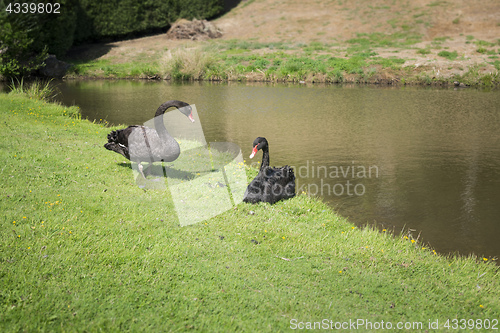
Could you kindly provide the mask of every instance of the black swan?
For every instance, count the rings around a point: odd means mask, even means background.
[[[254,157],[258,150],[262,150],[263,154],[262,163],[258,174],[248,186],[242,201],[251,203],[266,202],[272,204],[283,199],[291,198],[295,196],[295,177],[292,167],[286,166],[279,168],[269,167],[269,154],[268,141],[262,137],[257,137],[253,143],[253,149],[250,158]]]
[[[176,160],[180,154],[180,148],[177,142],[167,131],[163,122],[163,115],[168,108],[175,107],[182,113],[188,117],[191,122],[194,122],[191,106],[184,102],[176,100],[171,100],[160,105],[155,114],[154,123],[156,129],[138,125],[130,126],[124,129],[113,131],[107,135],[108,141],[104,146],[107,149],[123,155],[127,159],[138,163],[138,169],[145,179],[141,162],[148,162],[151,166],[151,163],[156,161],[169,162]]]

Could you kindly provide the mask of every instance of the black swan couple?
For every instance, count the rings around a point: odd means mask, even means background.
[[[137,125],[130,126],[124,129],[113,131],[108,134],[108,142],[103,146],[107,149],[120,154],[129,160],[138,163],[138,168],[141,174],[145,178],[141,162],[148,162],[150,167],[153,162],[172,162],[180,156],[180,148],[177,142],[168,132],[163,123],[163,116],[167,109],[174,107],[188,117],[190,121],[194,122],[191,105],[175,99],[164,103],[156,110],[154,121],[155,129]],[[263,150],[262,163],[258,174],[248,186],[242,201],[251,203],[266,202],[273,204],[281,200],[295,197],[295,176],[292,168],[288,166],[277,168],[269,167],[269,151],[267,139],[259,137],[253,142],[253,149],[250,158],[254,157],[258,150]]]

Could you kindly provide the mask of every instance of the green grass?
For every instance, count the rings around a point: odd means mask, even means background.
[[[361,46],[368,47],[366,46],[375,47],[404,47],[412,45],[417,43],[421,41],[422,36],[418,34],[410,32],[402,32],[398,33],[391,34],[375,33],[357,33],[357,38],[347,40],[347,43],[353,44],[357,44]]]
[[[462,75],[456,75],[455,80],[462,82],[468,85],[478,85],[484,87],[490,88],[496,86],[500,83],[500,73],[496,72],[497,73],[488,73],[486,74],[481,71],[481,67],[476,65],[472,67],[466,72]],[[493,63],[494,66],[497,66],[498,64]]]
[[[91,77],[114,78],[131,78],[138,77],[142,78],[153,77],[160,73],[159,66],[155,60],[150,63],[139,62],[137,61],[122,63],[117,63],[107,59],[98,59],[100,60],[80,61],[73,62],[74,66],[69,70],[68,75],[71,76],[86,76]]]
[[[420,41],[421,36],[407,32],[389,35],[377,33],[367,34],[358,34],[356,38],[348,40],[345,57],[341,57],[329,54],[330,46],[314,41],[308,44],[300,44],[292,45],[280,42],[265,43],[249,40],[245,41],[239,40],[222,41],[218,43],[212,42],[209,47],[204,49],[204,54],[220,61],[213,61],[217,64],[209,69],[197,72],[205,75],[189,75],[185,76],[177,74],[180,68],[189,67],[185,64],[194,63],[190,59],[192,53],[178,57],[179,65],[175,67],[164,68],[166,75],[175,78],[189,78],[196,77],[201,79],[254,80],[302,81],[315,79],[324,82],[341,82],[346,75],[351,75],[365,76],[365,72],[371,70],[373,65],[382,65],[382,68],[400,69],[405,60],[391,58],[383,60],[374,56],[378,54],[372,51],[372,47],[393,47],[397,48],[406,47]],[[265,49],[267,53],[255,53],[251,51]]]
[[[338,82],[346,74],[361,74],[372,65],[380,65],[384,68],[400,69],[405,60],[394,58],[383,59],[376,57],[377,53],[367,50],[360,52],[353,51],[350,57],[337,57],[325,54],[289,54],[281,51],[265,53],[261,55],[250,53],[239,53],[233,52],[220,54],[213,50],[204,50],[203,57],[211,61],[193,60],[197,53],[191,50],[191,52],[169,57],[169,61],[163,69],[163,76],[170,77],[174,79],[195,79],[262,80],[295,81],[308,80],[311,76],[320,77],[323,82]]]
[[[422,35],[410,29],[390,34],[378,33],[357,33],[355,37],[342,42],[326,43],[315,41],[308,43],[293,43],[284,41],[262,42],[256,39],[240,40],[214,40],[185,45],[169,50],[161,50],[140,56],[134,55],[126,61],[111,58],[86,61],[76,60],[68,77],[121,78],[129,78],[187,80],[241,81],[350,83],[361,82],[367,83],[416,84],[452,84],[456,77],[442,78],[435,78],[431,67],[426,65],[414,67],[414,71],[408,71],[405,62],[412,59],[399,58],[389,55],[379,56],[389,50],[394,54],[411,48],[422,40]],[[416,49],[417,54],[426,55],[431,53],[433,49],[443,49],[442,44],[451,37],[436,37],[423,48]],[[497,44],[481,41],[474,41],[479,47],[478,52],[494,57],[497,53],[492,47]],[[443,50],[437,54],[452,61],[459,57],[456,51]],[[477,76],[477,80],[469,85],[482,85],[482,78]],[[468,43],[475,38],[467,36]],[[499,82],[495,79],[491,82],[495,85]],[[476,76],[469,75],[471,79]]]
[[[175,80],[198,80],[213,75],[213,70],[218,67],[215,51],[209,50],[193,49],[179,48],[169,52],[164,56],[162,66],[162,76],[171,78]]]
[[[449,60],[454,60],[458,57],[458,53],[455,51],[452,52],[448,51],[440,51],[437,55],[448,59]]]
[[[266,48],[278,50],[287,50],[296,49],[299,47],[290,43],[278,42],[261,42],[253,40],[246,40],[232,39],[214,42],[211,43],[214,44],[219,48],[223,50],[227,50],[226,52],[230,50],[242,50],[246,51],[251,50],[257,50]],[[313,46],[315,45],[313,41]]]
[[[431,50],[427,49],[418,49],[417,52],[419,54],[426,55],[431,53]]]
[[[448,4],[446,3],[448,2],[443,0],[440,0],[433,2],[427,5],[427,6],[432,7],[444,5]]]
[[[414,233],[355,227],[319,200],[302,194],[293,199],[272,206],[241,204],[214,218],[186,227],[179,227],[170,191],[141,189],[136,185],[128,162],[119,155],[102,148],[110,128],[80,119],[77,107],[68,108],[18,94],[0,94],[2,179],[0,250],[0,328],[1,332],[38,331],[107,331],[249,331],[272,332],[289,330],[293,319],[303,322],[319,321],[326,318],[335,322],[362,319],[378,322],[422,322],[425,329],[429,320],[439,319],[442,328],[447,318],[498,319],[500,290],[498,268],[490,258],[443,257],[419,241]]]
[[[13,95],[24,95],[30,98],[47,101],[51,101],[59,94],[57,87],[51,84],[52,80],[45,80],[47,81],[37,79],[30,81],[24,81],[24,77],[20,80],[12,81],[9,87]]]
[[[399,48],[406,47],[420,41],[420,36],[406,32],[389,35],[377,33],[369,34],[358,34],[357,38],[347,41],[345,52],[341,48],[331,51],[331,45],[315,41],[308,44],[294,44],[283,42],[261,42],[254,40],[231,40],[211,41],[193,48],[180,47],[150,58],[159,60],[150,63],[143,61],[134,61],[130,63],[118,63],[110,59],[93,60],[88,62],[76,61],[70,75],[79,76],[113,78],[152,77],[170,78],[176,80],[246,80],[291,81],[314,80],[322,82],[341,82],[347,74],[364,76],[364,72],[381,62],[380,58],[373,58],[378,54],[372,51],[372,47],[392,47]],[[403,61],[389,59],[383,62],[383,68],[400,69]]]

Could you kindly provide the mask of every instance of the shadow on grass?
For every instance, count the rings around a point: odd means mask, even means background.
[[[168,177],[183,180],[191,180],[196,177],[196,173],[192,172],[175,169],[166,165],[154,164],[152,166],[148,166],[147,163],[142,165],[144,165],[144,173],[146,177],[151,176],[156,178],[161,177],[166,177],[165,168],[168,169],[167,174],[168,172]],[[117,163],[118,166],[133,170],[132,163],[128,162],[129,163]]]

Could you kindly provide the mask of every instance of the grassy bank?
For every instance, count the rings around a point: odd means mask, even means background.
[[[76,107],[67,108],[20,95],[0,94],[1,127],[0,136],[2,186],[0,248],[0,328],[1,332],[36,331],[252,331],[284,331],[304,323],[327,319],[336,322],[363,320],[373,323],[411,323],[412,331],[428,329],[429,321],[438,321],[442,330],[448,318],[449,331],[470,331],[471,322],[459,322],[473,318],[475,327],[496,321],[500,312],[498,267],[486,258],[443,257],[408,234],[393,236],[391,232],[355,227],[319,200],[303,195],[272,206],[242,204],[212,219],[187,227],[180,227],[175,215],[171,197],[168,191],[142,189],[135,185],[129,163],[119,156],[102,148],[109,128],[80,119]],[[370,331],[367,327],[359,326],[360,331]]]
[[[497,86],[500,82],[500,62],[499,51],[500,43],[490,43],[472,38],[465,43],[477,45],[476,55],[488,55],[487,60],[479,63],[472,62],[469,54],[460,54],[442,46],[448,38],[437,38],[423,48],[416,46],[422,40],[419,34],[402,32],[391,34],[374,33],[370,34],[361,34],[344,42],[328,43],[314,41],[307,44],[301,43],[272,42],[264,43],[253,40],[227,40],[203,42],[187,42],[183,45],[168,49],[158,50],[149,54],[141,53],[129,59],[122,59],[115,57],[104,57],[96,60],[68,59],[75,65],[69,74],[69,78],[87,77],[96,78],[137,78],[187,80],[258,81],[277,82],[367,83],[382,84],[452,85],[456,82],[474,86]],[[428,60],[432,55],[436,60]]]

